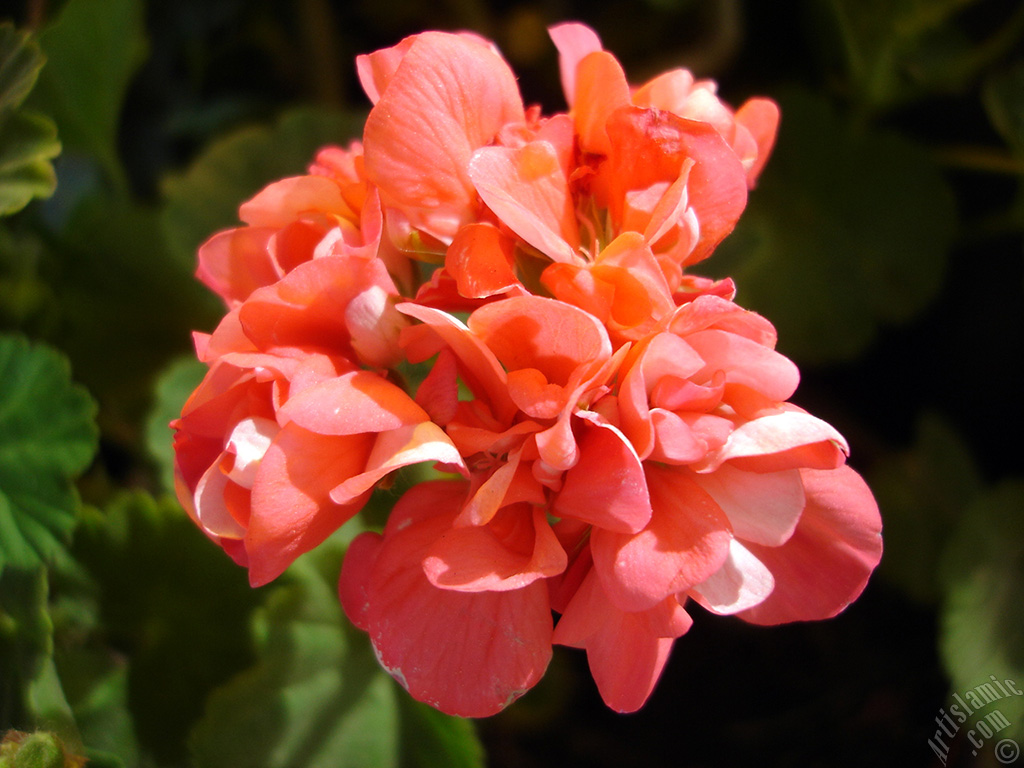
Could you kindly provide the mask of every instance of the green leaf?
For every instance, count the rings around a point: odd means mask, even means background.
[[[71,711],[65,698],[53,661],[53,626],[48,609],[49,584],[45,568],[40,566],[30,569],[9,568],[0,575],[0,723],[13,723],[29,729],[45,728],[56,731],[73,747],[78,748],[81,744]]]
[[[39,40],[48,62],[32,95],[32,103],[56,120],[66,149],[96,157],[113,180],[121,182],[123,174],[117,152],[117,133],[123,100],[130,80],[146,55],[147,46],[144,34],[143,8],[140,0],[68,0],[56,20],[40,34]]]
[[[12,24],[4,23],[0,25],[0,113],[18,107],[32,89],[45,60],[36,42],[32,40],[28,32],[16,30]]]
[[[149,452],[156,459],[160,473],[160,478],[164,489],[169,492],[174,490],[174,456],[171,431],[168,424],[180,416],[183,405],[188,397],[201,381],[207,370],[207,366],[194,357],[188,356],[177,359],[163,371],[157,382],[155,392],[155,403],[148,420],[146,430],[146,441]]]
[[[818,0],[811,4],[812,10],[823,20],[815,39],[826,59],[835,59],[839,54],[849,82],[845,89],[853,93],[860,102],[874,109],[889,108],[927,94],[957,92],[965,86],[993,53],[974,43],[962,29],[956,17],[966,7],[981,0]],[[1000,29],[998,20],[993,30],[993,46],[1009,47],[1016,43],[1011,35],[1006,41],[998,40]],[[1010,18],[1001,20],[1006,29],[1020,24],[1020,18],[1010,13]]]
[[[260,596],[248,586],[246,575],[215,545],[211,544],[172,499],[155,500],[143,492],[126,492],[115,498],[103,513],[93,510],[84,518],[76,535],[73,553],[94,583],[103,638],[109,655],[127,658],[127,699],[140,749],[161,762],[176,764],[185,762],[185,735],[195,722],[209,693],[251,662],[252,652],[247,632],[250,615]],[[123,692],[118,691],[117,664],[103,666],[71,687],[72,702],[84,725],[99,727],[101,722],[116,723],[123,717]],[[86,740],[129,761],[131,754],[117,749],[108,740],[98,741],[90,730]],[[65,659],[63,670],[73,666],[74,659]]]
[[[101,402],[106,434],[134,433],[149,410],[154,378],[170,359],[191,349],[191,330],[211,327],[224,308],[184,267],[171,259],[161,239],[156,211],[140,204],[99,194],[82,200],[56,242],[51,243],[51,255],[57,275],[52,284],[61,313],[60,328],[52,339],[69,353],[75,372]]]
[[[485,754],[472,721],[447,715],[402,693],[398,699],[400,706],[402,722],[402,768],[482,768],[485,764]]]
[[[993,125],[1007,143],[1018,154],[1024,157],[1024,61],[1019,61],[1012,66],[991,75],[985,82],[982,93],[984,106]]]
[[[336,587],[341,551],[330,543],[298,560],[269,595],[256,632],[262,639],[258,663],[212,695],[204,717],[193,734],[191,745],[198,768],[244,765],[248,768],[388,768],[398,765],[399,723],[394,682],[380,669],[366,638],[346,621],[339,604]]]
[[[967,448],[951,428],[937,416],[926,414],[919,422],[913,449],[878,462],[876,470],[871,474],[870,483],[882,512],[886,552],[879,569],[881,574],[916,599],[928,603],[935,603],[940,599],[939,561],[957,522],[982,487],[980,475]]]
[[[216,231],[238,225],[238,207],[271,181],[303,173],[320,147],[330,144],[343,144],[361,133],[362,121],[359,117],[322,109],[299,108],[285,113],[273,126],[244,128],[210,145],[183,174],[168,177],[163,184],[165,203],[161,224],[170,248],[180,262],[194,269],[197,248]]]
[[[779,349],[805,363],[851,359],[866,348],[880,325],[909,321],[929,304],[940,288],[955,224],[953,195],[936,167],[919,148],[897,135],[877,130],[858,131],[817,97],[798,91],[780,97],[783,118],[778,145],[736,229],[709,260],[707,270],[736,278],[739,302],[767,316],[779,329]]]
[[[71,382],[69,364],[58,352],[44,346],[30,344],[21,337],[0,336],[0,573],[5,566],[26,569],[52,562],[61,555],[75,525],[78,500],[71,482],[91,461],[97,446],[97,430],[94,422],[95,406],[85,389]]]
[[[0,329],[16,329],[38,338],[51,331],[58,312],[51,289],[42,275],[41,260],[44,249],[41,239],[32,232],[13,232],[0,222]]]
[[[0,29],[0,216],[11,214],[21,209],[33,198],[50,196],[55,188],[57,178],[49,161],[60,152],[61,146],[57,139],[56,127],[51,119],[26,110],[17,110],[34,85],[45,60],[36,42],[25,32],[18,32],[10,24],[1,24]]]
[[[20,210],[34,198],[42,198],[50,196],[56,187],[56,175],[50,160],[60,153],[61,145],[57,138],[56,127],[50,119],[25,111],[0,116],[0,216],[12,214]]]
[[[966,692],[991,681],[1024,681],[1024,518],[1020,515],[1024,505],[1024,481],[1004,483],[978,499],[970,508],[958,527],[943,561],[943,573],[946,595],[941,617],[940,648],[943,660],[951,679],[951,692],[968,699]],[[1013,726],[997,737],[1024,738],[1024,697],[1012,695],[990,704],[985,714],[997,708]]]

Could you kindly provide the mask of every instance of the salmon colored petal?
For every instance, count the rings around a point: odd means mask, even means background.
[[[365,632],[369,629],[368,616],[370,604],[369,599],[370,576],[383,542],[383,536],[375,532],[368,531],[360,534],[353,539],[346,551],[339,580],[339,599],[348,619],[357,627]]]
[[[423,569],[431,583],[439,588],[467,592],[517,590],[539,580],[560,574],[567,566],[567,556],[553,533],[542,508],[525,504],[503,508],[488,524],[480,526],[454,527],[444,533],[430,549],[423,561]]]
[[[695,474],[692,479],[712,496],[728,517],[736,537],[745,541],[771,546],[780,546],[792,535],[806,502],[803,481],[799,470],[794,469],[764,474],[743,471],[725,463],[715,471],[707,474]]]
[[[691,72],[685,69],[677,68],[658,75],[635,90],[632,99],[633,103],[638,106],[655,108],[679,113],[694,88],[694,78]]]
[[[727,384],[742,384],[762,394],[770,400],[780,402],[788,400],[795,391],[799,383],[799,370],[793,362],[777,352],[736,334],[716,329],[709,329],[686,335],[686,343],[698,353],[706,364],[705,372],[709,376],[717,371],[725,371]]]
[[[729,555],[722,567],[702,583],[691,588],[689,592],[705,609],[720,615],[731,615],[758,605],[770,595],[774,587],[774,579],[767,567],[746,547],[734,538],[730,543]]]
[[[519,285],[513,265],[514,240],[500,232],[497,227],[489,224],[471,223],[461,228],[446,251],[445,268],[455,279],[459,294],[468,298],[484,298],[507,291]]]
[[[670,322],[669,329],[672,333],[684,338],[695,332],[711,328],[728,332],[748,339],[768,349],[774,349],[777,339],[777,334],[774,327],[766,318],[739,306],[729,299],[710,294],[699,296],[679,308]]]
[[[748,185],[753,186],[769,156],[774,144],[778,129],[780,118],[779,108],[772,100],[763,98],[753,98],[744,103],[735,114],[736,123],[748,130],[757,146],[757,154],[747,171]]]
[[[510,453],[507,460],[487,478],[473,494],[453,524],[458,527],[487,525],[504,504],[506,495],[512,483],[521,461],[522,449]]]
[[[356,346],[371,353],[368,363],[390,363],[398,359],[397,341],[404,321],[390,300],[397,292],[382,263],[376,260],[368,261],[352,257],[323,257],[301,264],[275,284],[256,291],[239,310],[239,319],[247,337],[261,349],[307,346],[332,349],[345,356],[356,357]],[[366,312],[370,305],[375,310]]]
[[[506,376],[501,364],[492,351],[464,324],[453,316],[440,310],[411,303],[404,303],[397,306],[399,311],[424,323],[435,334],[442,344],[448,346],[460,363],[460,372],[467,386],[479,397],[484,399],[497,417],[503,421],[510,420],[516,408],[508,394]],[[425,355],[415,348],[421,341],[417,336],[407,335],[413,346],[406,343],[407,336],[403,335],[402,341],[411,362],[419,362],[435,354],[439,350],[429,349]]]
[[[746,204],[747,194],[746,174],[739,159],[718,132],[709,124],[681,118],[666,112],[626,106],[606,116],[608,140],[615,150],[602,174],[607,176],[612,192],[609,202],[615,221],[622,221],[621,204],[628,189],[644,189],[659,181],[673,182],[682,175],[684,162],[694,160],[686,181],[689,206],[695,211],[700,230],[699,241],[685,262],[693,263],[706,257],[734,227]]]
[[[603,699],[610,708],[619,712],[634,712],[645,704],[658,680],[669,655],[674,639],[687,631],[692,621],[680,604],[673,598],[667,599],[651,610],[632,613],[621,611],[610,605],[601,591],[599,581],[592,572],[583,583],[556,627],[554,641],[559,644],[586,648],[590,669]],[[652,625],[660,625],[663,635],[652,631]]]
[[[688,422],[674,412],[659,408],[653,408],[650,412],[650,422],[654,430],[655,441],[649,459],[653,461],[674,465],[693,464],[704,458],[708,451],[708,444],[695,433]]]
[[[613,113],[630,103],[629,86],[621,66],[612,54],[604,51],[595,51],[584,56],[576,65],[576,83],[573,110],[580,147],[584,152],[605,155],[610,153],[615,140],[610,139],[607,124]]]
[[[341,216],[354,220],[356,216],[345,201],[337,184],[326,177],[308,175],[288,178],[270,184],[250,200],[240,205],[239,218],[250,226],[280,228],[289,224],[304,215],[315,214],[326,216]]]
[[[535,368],[543,373],[549,382],[564,385],[582,364],[607,360],[611,354],[611,345],[604,327],[593,317],[580,309],[556,300],[537,296],[521,296],[490,303],[477,310],[470,316],[468,324],[472,332],[481,339],[508,370]]]
[[[849,451],[845,438],[829,424],[807,413],[796,410],[788,410],[751,420],[737,427],[731,434],[723,447],[711,455],[698,471],[711,472],[729,460],[736,468],[759,472],[776,472],[793,468],[833,469],[841,465]]]
[[[464,483],[423,483],[409,490],[394,508],[377,553],[357,550],[357,565],[372,560],[372,571],[363,590],[358,587],[362,574],[343,566],[340,594],[347,595],[352,612],[364,622],[380,662],[414,697],[446,713],[466,717],[483,717],[497,713],[535,684],[542,676],[550,659],[552,624],[547,588],[542,580],[512,591],[468,593],[436,588],[427,578],[421,565],[431,546],[445,533],[466,492]],[[345,584],[351,577],[357,582],[354,588]]]
[[[457,369],[454,354],[448,348],[441,350],[427,375],[416,390],[415,402],[429,414],[430,420],[444,427],[455,418],[458,407],[458,392]]]
[[[283,275],[268,252],[270,241],[276,230],[272,228],[241,227],[216,234],[199,247],[196,277],[223,298],[230,307],[244,300],[256,289],[273,283]]]
[[[374,440],[373,434],[337,437],[319,435],[290,423],[279,432],[262,459],[252,490],[252,510],[244,542],[249,558],[249,578],[253,587],[265,584],[280,575],[296,557],[318,545],[360,509],[369,494],[344,505],[335,504],[330,498],[330,490],[342,480],[363,471]]]
[[[405,55],[415,41],[415,36],[409,36],[396,45],[388,48],[381,49],[370,54],[357,55],[356,60],[356,67],[358,76],[365,93],[373,104],[377,103]]]
[[[807,497],[807,505],[793,535],[782,547],[766,547],[750,543],[749,549],[774,575],[775,587],[771,595],[758,606],[740,614],[741,618],[756,624],[768,624],[828,618],[840,612],[860,594],[882,555],[881,520],[876,502],[862,478],[849,467],[844,466],[834,470],[801,470]]]
[[[623,434],[612,425],[593,422],[583,427],[583,435],[579,442],[579,460],[565,475],[562,488],[554,501],[552,512],[559,517],[573,518],[606,530],[619,533],[637,533],[649,523],[651,516],[651,504],[641,461]]]
[[[339,504],[353,503],[391,472],[410,465],[428,462],[439,464],[447,471],[468,474],[465,465],[458,451],[441,428],[427,420],[416,424],[412,424],[377,434],[366,460],[365,471],[352,475],[330,491],[331,500]]]
[[[353,371],[315,385],[290,398],[278,411],[283,424],[290,420],[310,431],[326,435],[348,435],[366,432],[381,432],[429,420],[428,415],[400,388],[378,375],[368,371]]]
[[[577,76],[577,66],[582,59],[590,53],[602,50],[602,44],[597,34],[587,26],[574,22],[568,22],[549,27],[548,32],[558,51],[561,82],[568,106],[572,108],[575,102],[575,96]]]
[[[684,591],[706,579],[721,567],[727,557],[732,536],[727,518],[712,498],[691,479],[686,470],[647,466],[648,485],[653,511],[650,522],[644,530],[635,534],[622,534],[595,528],[590,539],[594,566],[612,603],[623,611],[640,611],[649,609],[669,596]]]
[[[505,62],[490,47],[465,37],[429,31],[418,36],[405,54],[369,116],[363,133],[367,178],[381,190],[383,196],[403,209],[413,225],[448,243],[460,227],[471,220],[475,191],[468,173],[469,160],[476,149],[491,144],[505,124],[523,122],[525,116],[515,77]]]
[[[241,539],[245,533],[245,527],[239,524],[230,513],[225,502],[225,494],[227,486],[231,482],[221,467],[221,461],[215,461],[200,479],[193,494],[195,519],[206,534],[218,538]],[[225,454],[224,459],[230,458]]]
[[[521,238],[556,262],[571,263],[578,260],[574,250],[580,245],[574,205],[567,180],[554,147],[546,141],[534,141],[518,148],[489,147],[478,150],[469,164],[469,174],[484,203],[497,215],[500,220]]]

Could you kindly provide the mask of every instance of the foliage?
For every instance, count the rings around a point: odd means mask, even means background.
[[[995,0],[796,0],[767,4],[732,0],[568,3],[345,3],[326,0],[242,4],[233,0],[67,0],[16,4],[13,22],[0,25],[0,729],[57,734],[66,751],[99,766],[466,766],[492,765],[755,764],[831,764],[921,764],[945,698],[990,680],[1024,678],[1021,469],[1012,438],[1024,428],[1015,363],[1024,357],[1024,57],[1024,7]],[[864,470],[882,505],[887,553],[863,604],[822,628],[791,627],[778,647],[742,630],[705,630],[699,615],[672,677],[646,711],[628,720],[602,721],[587,698],[537,693],[482,726],[450,718],[409,699],[378,667],[366,640],[343,619],[335,591],[338,561],[353,528],[260,591],[197,530],[174,499],[169,428],[203,369],[187,356],[193,330],[207,331],[223,308],[193,279],[195,248],[210,234],[235,222],[238,205],[268,180],[301,172],[318,146],[356,139],[368,104],[358,96],[352,58],[424,28],[470,28],[494,37],[516,65],[527,100],[561,107],[546,24],[573,16],[592,24],[637,74],[683,63],[718,79],[732,104],[755,91],[779,99],[783,113],[779,142],[736,230],[697,272],[736,276],[740,297],[778,325],[781,350],[800,362],[806,378],[797,395],[851,436],[853,465]],[[1015,698],[999,704],[1020,739],[1024,710]],[[578,663],[557,655],[554,666],[570,680]],[[5,741],[0,765],[19,764]]]

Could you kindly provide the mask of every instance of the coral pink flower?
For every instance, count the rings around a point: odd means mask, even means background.
[[[556,643],[585,649],[598,690],[615,711],[635,711],[650,697],[676,640],[691,628],[690,606],[760,624],[827,618],[856,598],[881,556],[880,518],[871,492],[845,461],[849,447],[836,429],[790,402],[800,379],[796,366],[775,350],[776,330],[767,320],[734,304],[735,285],[685,273],[731,232],[773,144],[779,111],[768,99],[752,99],[734,111],[717,97],[714,84],[677,69],[634,88],[592,29],[570,23],[552,28],[569,113],[547,116],[523,106],[512,71],[490,43],[472,34],[424,33],[356,60],[360,80],[372,103],[362,143],[320,151],[308,174],[274,183],[241,207],[242,227],[216,235],[201,248],[199,276],[228,303],[229,312],[211,336],[196,334],[197,353],[210,370],[174,424],[177,491],[185,508],[205,533],[248,569],[252,584],[267,583],[361,509],[377,485],[396,469],[425,461],[449,476],[417,484],[400,496],[382,531],[358,535],[344,558],[338,593],[347,616],[368,634],[382,665],[415,697],[453,715],[487,716],[500,710],[540,680]],[[420,285],[408,257],[439,264]]]
[[[199,356],[211,366],[208,374],[174,423],[178,497],[203,530],[248,569],[254,586],[275,578],[300,554],[311,549],[363,507],[376,483],[398,467],[433,461],[461,470],[463,462],[449,439],[401,388],[359,365],[384,366],[397,362],[397,339],[403,320],[393,307],[395,289],[381,262],[354,256],[326,256],[299,265],[273,285],[259,288],[227,315],[211,337],[197,336]]]
[[[200,247],[197,277],[232,307],[245,300],[256,288],[271,285],[298,265],[321,254],[374,256],[378,253],[382,231],[382,215],[377,194],[368,187],[363,170],[362,145],[354,141],[347,149],[328,147],[319,152],[308,174],[273,182],[240,207],[239,217],[247,225],[217,233]],[[406,269],[399,259],[392,257],[386,263],[397,274],[404,274]]]
[[[474,220],[479,212],[473,186],[468,174],[468,164],[474,150],[492,143],[506,125],[524,122],[525,116],[514,74],[493,47],[475,36],[427,32],[408,39],[393,48],[357,59],[360,77],[367,94],[375,103],[365,126],[366,169],[369,179],[379,188],[386,205],[405,215],[413,227],[447,245],[460,227]]]
[[[774,329],[762,318],[714,296],[703,296],[677,310],[668,329],[643,340],[626,361],[617,391],[596,407],[614,417],[642,460],[652,514],[642,530],[630,532],[596,526],[584,532],[573,526],[559,535],[567,549],[580,552],[559,592],[556,608],[564,613],[554,633],[555,642],[586,648],[595,678],[608,705],[627,712],[642,705],[660,674],[670,641],[689,626],[679,612],[688,598],[715,614],[733,614],[760,623],[827,618],[840,611],[859,594],[881,555],[880,518],[870,491],[845,462],[846,442],[832,427],[786,402],[797,385],[796,366],[774,351]]]

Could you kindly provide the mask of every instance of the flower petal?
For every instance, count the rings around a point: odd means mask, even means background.
[[[727,518],[711,497],[692,480],[686,470],[648,466],[647,473],[653,513],[650,522],[644,530],[635,534],[613,533],[596,527],[592,532],[591,545],[595,568],[610,599],[621,611],[640,611],[649,609],[669,596],[684,591],[705,580],[721,567],[727,557],[732,536]]]
[[[518,148],[500,147],[484,147],[474,154],[469,166],[469,174],[482,199],[501,221],[520,237],[556,262],[572,263],[577,260],[575,250],[578,245],[578,227],[568,181],[554,147],[546,141],[534,141]]]
[[[352,567],[343,566],[340,593],[347,598],[346,610],[364,622],[381,664],[416,698],[446,713],[466,717],[483,717],[497,713],[540,680],[550,659],[552,624],[547,588],[542,580],[512,591],[468,593],[436,588],[426,577],[421,564],[430,547],[446,532],[465,495],[465,483],[433,482],[414,486],[396,504],[377,553],[357,550],[356,566],[372,560],[372,570],[363,589],[361,583],[365,577]]]
[[[559,61],[561,81],[568,106],[572,108],[574,104],[577,78],[577,65],[587,54],[602,50],[601,42],[597,34],[587,26],[574,22],[568,22],[549,27],[548,32],[559,53]]]
[[[454,527],[445,532],[429,550],[423,562],[423,569],[431,583],[440,588],[468,592],[517,590],[539,580],[560,574],[567,566],[567,556],[553,533],[542,508],[526,503],[503,508],[488,524],[481,526]]]
[[[801,470],[808,502],[794,533],[782,547],[767,547],[750,543],[749,549],[774,575],[775,587],[771,595],[758,606],[740,614],[741,618],[756,624],[768,624],[828,618],[840,612],[860,594],[882,555],[881,520],[878,508],[869,488],[860,476],[846,465],[833,470]]]
[[[417,36],[402,58],[366,122],[364,137],[367,178],[379,187],[383,196],[403,209],[413,225],[448,243],[461,225],[470,222],[475,191],[468,174],[468,163],[475,150],[491,143],[505,124],[523,122],[525,116],[515,77],[508,66],[491,47],[468,37],[429,31]]]
[[[713,471],[729,460],[736,468],[758,472],[776,472],[793,468],[833,469],[841,465],[849,451],[845,438],[829,424],[803,411],[787,409],[780,413],[769,414],[742,424],[733,431],[721,449],[709,455],[704,465],[696,469],[701,472]]]
[[[662,672],[675,638],[685,633],[693,622],[675,597],[668,598],[649,610],[633,613],[621,611],[610,603],[593,571],[590,571],[555,628],[554,643],[586,648],[590,669],[603,699],[608,706],[617,712],[634,712],[645,704]]]
[[[289,399],[277,412],[282,423],[292,421],[310,431],[325,435],[350,435],[367,432],[381,432],[429,420],[428,415],[400,388],[375,373],[360,370],[346,373],[338,377],[326,380],[306,389]]]
[[[705,609],[720,615],[731,615],[758,605],[770,595],[774,587],[774,580],[772,574],[764,564],[737,540],[730,541],[729,555],[722,567],[702,583],[691,588],[690,592]]]
[[[728,517],[736,537],[751,542],[768,546],[780,546],[792,535],[806,503],[803,480],[799,471],[795,469],[763,474],[743,471],[725,463],[712,473],[694,475],[693,479],[712,496]]]
[[[595,525],[600,528],[619,533],[636,533],[647,525],[651,517],[651,503],[641,461],[622,433],[610,424],[584,422],[583,436],[579,441],[579,460],[564,476],[562,488],[555,500],[552,510],[557,517],[568,517]]]

